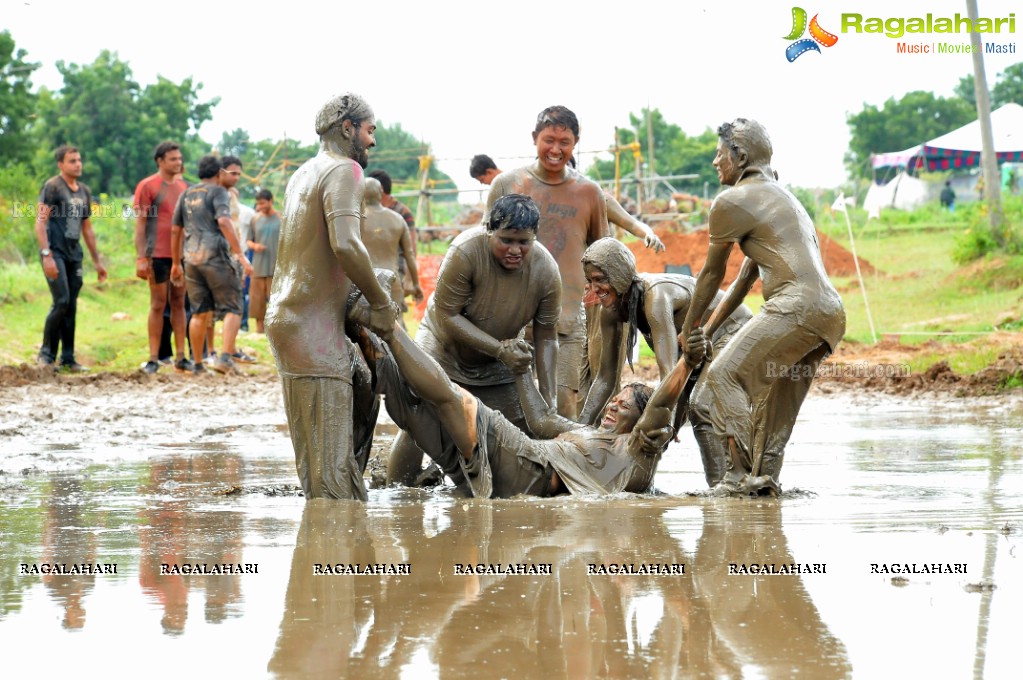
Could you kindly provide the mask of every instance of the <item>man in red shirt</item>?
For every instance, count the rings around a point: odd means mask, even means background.
[[[171,265],[171,220],[176,205],[187,184],[177,176],[182,172],[183,159],[179,144],[164,141],[155,148],[154,157],[158,172],[140,181],[135,191],[134,206],[136,216],[135,241],[137,254],[136,277],[149,281],[150,303],[148,319],[149,359],[141,370],[148,374],[156,373],[160,366],[158,359],[160,342],[164,319],[164,311],[169,299],[171,324],[174,336],[176,352],[175,371],[192,372],[192,363],[185,355],[185,288],[169,284]]]

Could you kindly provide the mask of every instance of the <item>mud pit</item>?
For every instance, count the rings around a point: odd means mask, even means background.
[[[204,677],[493,677],[791,676],[824,677],[1014,677],[1023,586],[1023,457],[1018,433],[1023,411],[1019,396],[964,399],[932,391],[907,397],[823,387],[812,391],[793,435],[782,480],[788,495],[777,502],[700,498],[703,473],[688,429],[664,457],[656,496],[490,501],[455,499],[448,490],[370,490],[370,503],[307,501],[298,495],[278,384],[272,377],[51,378],[7,371],[0,392],[0,594],[0,639],[4,639],[4,669],[14,677],[136,673],[164,679],[199,670]],[[408,565],[409,574],[359,575],[314,573],[352,564]],[[116,565],[116,574],[57,575],[38,572],[46,564]],[[241,575],[182,574],[180,566],[241,564]],[[476,573],[475,565],[523,565],[550,571],[540,574]],[[683,565],[682,574],[627,574],[621,565]],[[751,574],[763,565],[800,565],[800,574]],[[161,575],[161,564],[179,569]]]

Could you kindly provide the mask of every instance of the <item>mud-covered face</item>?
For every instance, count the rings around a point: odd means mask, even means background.
[[[500,228],[489,234],[491,252],[495,260],[505,269],[511,271],[519,269],[528,255],[536,239],[535,233],[528,229],[520,229]]]
[[[548,126],[538,133],[534,133],[533,137],[536,146],[538,159],[542,167],[548,172],[554,174],[560,173],[568,163],[573,154],[577,139],[573,132],[564,126]]]
[[[607,308],[612,308],[617,304],[618,298],[618,294],[611,284],[607,275],[602,269],[591,263],[588,262],[584,264],[584,272],[589,286],[591,290],[597,298],[602,307]]]
[[[713,162],[714,167],[716,168],[720,183],[723,185],[732,186],[738,181],[740,172],[739,163],[734,152],[729,146],[719,139],[717,147],[717,152]]]
[[[353,135],[352,144],[351,158],[358,163],[364,169],[368,166],[369,162],[368,149],[375,147],[375,133],[376,127],[374,119],[368,119],[363,121]]]
[[[601,424],[601,430],[610,431],[616,434],[628,434],[634,429],[640,417],[641,413],[638,408],[632,388],[626,388],[613,397],[606,409]]]

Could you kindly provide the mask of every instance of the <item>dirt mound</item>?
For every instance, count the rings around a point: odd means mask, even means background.
[[[277,373],[268,367],[242,369],[242,373],[234,375],[221,375],[211,371],[201,377],[167,371],[151,375],[138,372],[118,373],[105,371],[83,374],[66,374],[55,372],[50,368],[22,363],[16,366],[12,365],[0,366],[0,388],[13,388],[35,384],[81,386],[91,385],[116,390],[138,385],[176,385],[191,384],[207,387],[215,391],[220,384],[237,381],[278,382]]]
[[[667,265],[689,265],[695,277],[705,264],[709,244],[709,232],[705,229],[687,233],[683,233],[672,228],[673,223],[669,222],[655,230],[666,246],[664,251],[656,253],[646,248],[640,240],[627,244],[636,257],[638,271],[656,273],[664,272]],[[818,231],[817,233],[826,270],[832,276],[853,276],[857,273],[852,253],[826,235]],[[737,247],[732,249],[722,287],[726,287],[736,278],[744,256]],[[876,271],[868,261],[859,258],[861,272],[865,275]],[[758,280],[752,290],[758,294],[761,290],[761,284]]]
[[[1023,349],[1017,340],[1007,334],[1002,340],[1010,345],[1000,350],[995,360],[976,373],[964,375],[956,372],[946,360],[937,361],[920,372],[910,372],[907,361],[915,355],[929,353],[943,346],[934,341],[917,345],[901,345],[898,341],[885,340],[874,345],[841,344],[838,353],[822,366],[815,382],[826,392],[836,387],[871,390],[893,394],[932,393],[943,393],[956,397],[975,397],[1005,394],[1009,391],[1019,391],[1023,383]]]

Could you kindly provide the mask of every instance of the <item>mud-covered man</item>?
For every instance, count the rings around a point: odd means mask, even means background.
[[[579,124],[575,113],[563,106],[552,106],[540,112],[532,135],[538,159],[528,166],[500,174],[493,182],[488,198],[488,213],[499,198],[512,192],[530,196],[539,205],[540,217],[538,239],[554,257],[560,269],[562,280],[562,311],[558,326],[559,353],[557,406],[559,414],[574,419],[576,415],[581,367],[583,363],[586,327],[582,302],[586,284],[580,259],[586,247],[598,239],[610,235],[604,195],[598,186],[577,174],[569,164],[579,137]]]
[[[486,225],[462,233],[454,240],[441,265],[434,292],[415,339],[455,384],[478,398],[483,403],[502,414],[517,428],[528,431],[515,386],[515,375],[535,362],[540,392],[549,403],[553,402],[557,388],[557,324],[561,309],[561,282],[557,264],[551,254],[536,242],[540,214],[534,201],[527,196],[509,193],[492,205]],[[388,480],[409,484],[419,472],[423,451],[416,447],[408,435],[401,433],[394,442],[388,466]],[[521,343],[524,327],[533,324],[533,348]],[[458,480],[458,467],[447,466],[444,472]]]
[[[366,217],[362,234],[362,238],[374,266],[392,271],[396,274],[390,293],[395,303],[400,305],[405,297],[403,289],[399,261],[403,261],[409,273],[416,302],[422,301],[424,295],[420,283],[416,257],[405,221],[399,213],[383,206],[381,201],[383,194],[381,183],[373,177],[366,177],[365,185]]]
[[[317,114],[315,127],[321,143],[317,155],[302,165],[289,181],[284,201],[278,260],[265,322],[267,336],[281,377],[286,413],[295,452],[298,475],[306,498],[366,499],[362,462],[355,459],[362,442],[354,442],[356,431],[372,418],[355,404],[353,386],[357,350],[345,334],[345,306],[353,283],[360,288],[372,310],[366,324],[373,330],[389,333],[398,316],[389,294],[377,281],[369,255],[360,237],[365,211],[364,191],[368,149],[375,146],[375,118],[370,106],[359,96],[349,93],[331,98]]]
[[[687,339],[691,330],[699,327],[723,279],[729,254],[736,243],[746,256],[739,273],[703,331],[709,338],[746,296],[758,277],[762,278],[764,303],[759,312],[739,330],[719,355],[713,358],[694,394],[691,409],[712,423],[717,439],[717,456],[728,461],[728,469],[717,488],[720,493],[780,493],[778,482],[785,448],[800,408],[819,364],[831,354],[845,333],[845,314],[842,301],[825,272],[813,222],[796,198],[779,184],[770,164],[773,149],[766,131],[758,122],[739,118],[718,128],[719,141],[714,164],[722,184],[728,187],[713,202],[709,218],[710,244],[706,262],[701,272],[680,336]]]

